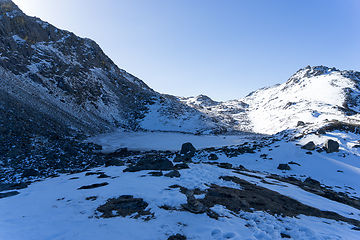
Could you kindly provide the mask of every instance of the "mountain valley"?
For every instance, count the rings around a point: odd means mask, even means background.
[[[219,103],[205,95],[182,97],[158,93],[140,79],[120,68],[105,54],[97,43],[56,27],[35,17],[26,16],[11,0],[0,0],[0,230],[0,240],[85,239],[167,239],[172,240],[195,239],[360,239],[360,106],[360,72],[319,66],[308,66],[299,70],[284,83],[254,91],[243,98]]]

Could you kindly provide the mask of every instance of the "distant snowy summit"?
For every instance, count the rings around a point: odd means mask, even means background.
[[[335,68],[330,68],[323,66],[308,66],[299,70],[284,83],[273,86],[260,89],[249,94],[245,98],[214,104],[205,108],[203,103],[196,98],[181,98],[183,102],[199,110],[216,118],[226,120],[230,127],[234,129],[269,134],[273,134],[285,130],[298,128],[298,122],[304,122],[308,130],[322,127],[332,120],[342,121],[354,124],[359,122],[360,110],[359,106],[360,72],[352,71],[341,71]]]

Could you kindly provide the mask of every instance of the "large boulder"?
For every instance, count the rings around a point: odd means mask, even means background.
[[[180,154],[183,155],[190,156],[188,157],[193,157],[195,154],[196,150],[194,146],[189,142],[185,143],[184,143],[181,148]]]
[[[337,152],[339,151],[339,144],[338,142],[331,139],[327,139],[323,146],[324,150],[328,153]]]

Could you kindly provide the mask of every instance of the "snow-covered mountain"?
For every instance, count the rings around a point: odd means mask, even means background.
[[[89,39],[79,37],[70,32],[59,29],[37,18],[27,16],[10,0],[0,2],[0,37],[0,73],[4,76],[1,91],[17,101],[21,105],[26,104],[35,111],[40,112],[49,122],[54,122],[53,118],[66,127],[87,133],[97,133],[121,128],[129,130],[148,129],[155,130],[147,123],[149,119],[144,118],[147,114],[157,117],[157,130],[172,130],[192,132],[217,129],[217,125],[206,118],[203,114],[192,109],[171,97],[157,93],[150,88],[141,80],[119,68],[108,58],[97,44]],[[183,122],[192,121],[192,126],[188,129]],[[152,118],[151,124],[155,123]]]
[[[314,131],[335,120],[351,124],[359,124],[360,116],[359,100],[360,94],[360,72],[352,71],[341,71],[337,69],[323,66],[318,66],[312,67],[308,66],[295,73],[287,82],[270,87],[263,88],[253,92],[242,99],[225,102],[215,102],[208,98],[201,95],[194,98],[180,98],[183,102],[201,111],[230,125],[233,129],[257,132],[257,133],[274,134],[284,130],[295,129],[300,128],[301,131]]]

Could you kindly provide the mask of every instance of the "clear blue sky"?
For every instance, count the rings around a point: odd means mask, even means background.
[[[297,70],[308,65],[324,65],[341,69],[360,71],[360,0],[13,0],[26,14],[38,17],[62,29],[69,30],[82,37],[87,37],[96,41],[110,58],[120,67],[140,78],[156,91],[179,96],[193,96],[205,94],[216,100],[238,99],[259,88],[285,82]]]

